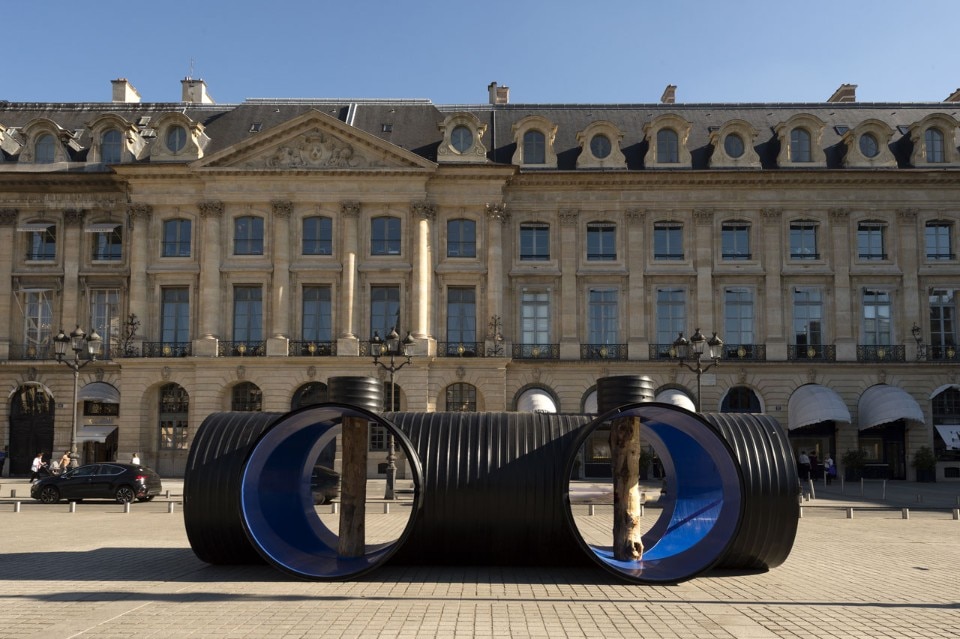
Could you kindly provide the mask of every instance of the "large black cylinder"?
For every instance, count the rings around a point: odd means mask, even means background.
[[[383,383],[375,377],[353,376],[344,376],[342,377],[331,377],[328,381],[327,394],[330,402],[347,404],[378,413],[384,410],[384,394]]]
[[[646,376],[635,375],[606,376],[597,380],[597,406],[598,414],[603,414],[622,406],[641,402],[654,401],[655,395],[655,386],[652,379]]]

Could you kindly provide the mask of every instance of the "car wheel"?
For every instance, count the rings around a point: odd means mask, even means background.
[[[58,502],[60,498],[59,492],[57,488],[53,486],[45,486],[40,493],[39,498],[41,502],[49,504]]]
[[[118,503],[127,503],[132,502],[135,498],[135,494],[132,488],[128,486],[122,486],[117,489],[115,496]]]

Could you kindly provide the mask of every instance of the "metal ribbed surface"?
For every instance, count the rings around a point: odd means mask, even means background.
[[[652,379],[646,376],[631,375],[602,377],[597,380],[597,406],[598,414],[603,414],[623,406],[642,402],[653,401],[655,396],[655,386]]]
[[[184,479],[184,496],[183,513],[186,532],[192,548],[201,560],[214,564],[240,564],[263,563],[263,559],[250,542],[244,531],[239,502],[241,481],[248,454],[258,439],[283,413],[223,412],[211,414],[202,422],[190,447]]]
[[[564,471],[577,430],[590,421],[586,416],[527,413],[390,413],[383,415],[408,436],[422,464],[424,474],[423,507],[408,540],[390,561],[408,564],[548,565],[588,563],[565,520],[565,494],[569,483]]]
[[[356,406],[379,414],[384,408],[384,396],[383,383],[375,377],[347,376],[345,377],[331,377],[328,381],[327,393],[329,401]]]
[[[799,517],[799,479],[786,432],[776,420],[766,415],[734,413],[706,413],[701,416],[721,434],[733,450],[742,472],[744,487],[744,507],[740,530],[717,567],[732,569],[768,569],[780,565],[788,556],[795,540]]]

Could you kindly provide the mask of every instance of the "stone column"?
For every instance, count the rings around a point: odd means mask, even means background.
[[[219,200],[199,203],[200,216],[203,221],[203,244],[200,248],[201,256],[200,289],[198,297],[198,305],[200,337],[193,345],[194,355],[213,357],[217,355],[218,338],[222,298],[220,270],[221,262],[221,221],[223,216],[224,206]]]
[[[79,270],[85,236],[83,225],[85,214],[82,210],[71,209],[64,212],[64,222],[65,230],[63,240],[64,275],[63,280],[60,325],[68,335],[75,327],[77,322],[85,323],[84,314],[80,308],[80,289]],[[83,330],[90,331],[89,326]]]
[[[899,301],[899,306],[905,310],[902,318],[892,318],[895,326],[900,326],[900,340],[913,351],[908,359],[916,359],[916,343],[912,338],[910,331],[915,322],[926,334],[929,322],[923,319],[922,310],[927,306],[921,296],[919,277],[920,259],[923,249],[920,245],[919,230],[917,226],[918,209],[899,209],[897,215],[898,255],[892,256],[896,264],[900,264],[900,271],[903,275],[902,290],[903,299]],[[896,344],[896,334],[892,337]]]
[[[624,246],[627,269],[627,296],[620,304],[619,313],[626,316],[626,342],[628,346],[628,356],[630,360],[648,359],[650,337],[647,331],[646,321],[648,313],[655,312],[655,300],[646,300],[644,296],[644,256],[647,250],[644,230],[645,212],[632,208],[625,213],[626,241]]]
[[[761,210],[762,228],[757,238],[762,242],[762,246],[754,247],[750,250],[761,252],[763,258],[764,282],[763,298],[758,294],[754,302],[754,319],[766,316],[765,328],[766,338],[764,339],[759,330],[760,326],[754,325],[755,344],[765,343],[767,348],[766,359],[774,361],[785,361],[787,357],[787,347],[786,332],[789,322],[785,322],[781,279],[782,263],[782,209],[769,208]]]
[[[856,331],[855,327],[859,326],[859,318],[854,314],[853,301],[856,297],[856,291],[852,291],[850,278],[851,254],[856,251],[856,243],[850,244],[849,209],[838,208],[829,210],[830,225],[827,231],[833,242],[834,282],[833,286],[834,302],[834,324],[837,361],[856,361]],[[824,291],[827,295],[830,291]]]
[[[130,237],[129,245],[130,255],[130,277],[129,312],[136,315],[142,322],[149,317],[149,310],[147,306],[147,287],[148,239],[150,231],[150,222],[152,215],[152,206],[145,204],[133,204],[128,207],[128,225]]]
[[[504,311],[503,303],[504,289],[503,266],[503,226],[509,219],[509,213],[505,212],[505,203],[486,203],[486,300],[487,312],[491,318],[485,342],[485,350],[495,356],[505,356],[510,352],[503,333]],[[499,341],[495,318],[499,319]]]
[[[15,247],[15,229],[18,219],[18,209],[0,209],[0,246]],[[12,339],[22,339],[21,335],[14,335],[12,326],[7,322],[3,322],[0,326],[0,360],[7,360],[9,356],[9,347]],[[6,258],[0,260],[0,280],[5,286],[9,286],[12,281],[13,262],[18,259],[16,251],[10,250]],[[0,295],[0,317],[10,318],[13,296],[19,293],[13,286],[7,295]],[[51,331],[58,329],[51,327]]]
[[[432,335],[430,321],[433,309],[433,247],[431,243],[431,224],[436,215],[435,206],[425,202],[418,202],[411,206],[412,217],[416,226],[413,256],[412,306],[416,323],[412,328],[414,337],[418,340],[427,340],[426,349],[420,349],[422,353],[430,355],[432,350],[435,355],[435,340]]]
[[[273,265],[271,297],[270,322],[272,336],[267,339],[266,346],[267,356],[287,356],[290,333],[290,318],[293,310],[290,306],[291,295],[290,286],[290,219],[293,207],[292,202],[284,200],[271,201],[273,237],[272,246]]]
[[[358,328],[356,324],[357,310],[355,306],[357,302],[357,278],[359,242],[358,233],[360,202],[341,202],[340,213],[343,221],[342,264],[340,314],[339,320],[340,334],[337,343],[337,351],[339,355],[359,355],[359,340],[357,336]]]
[[[715,295],[713,277],[714,255],[714,240],[717,235],[714,228],[714,211],[710,209],[696,209],[694,213],[695,228],[694,253],[694,266],[696,273],[696,297],[690,301],[695,301],[695,308],[688,309],[686,336],[689,338],[697,327],[701,327],[703,333],[708,336],[715,330],[721,334],[714,317],[714,305]]]
[[[557,249],[559,257],[561,275],[559,308],[553,311],[559,311],[560,319],[560,360],[580,360],[578,329],[579,310],[578,306],[577,273],[579,245],[577,241],[579,214],[578,210],[561,210],[559,214],[560,226],[560,245]]]

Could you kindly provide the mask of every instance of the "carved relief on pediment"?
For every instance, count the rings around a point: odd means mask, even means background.
[[[354,145],[328,133],[322,132],[315,132],[289,141],[278,146],[272,152],[252,158],[244,164],[244,168],[259,169],[346,169],[383,168],[388,166],[382,158],[367,156]]]

